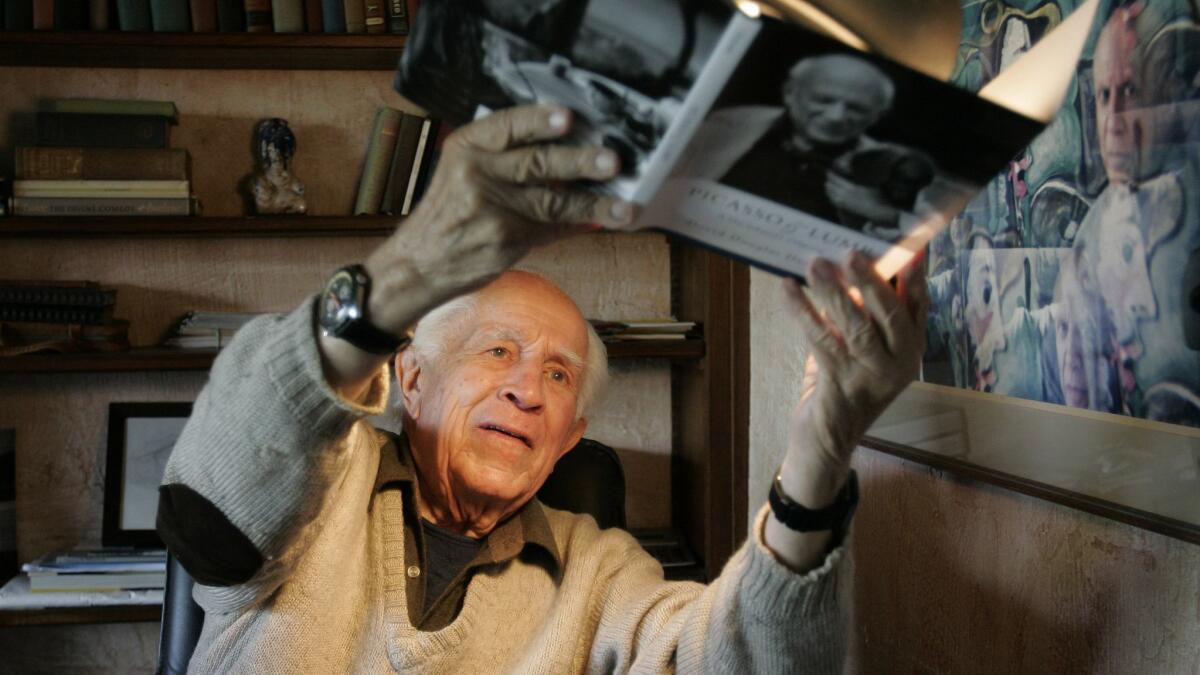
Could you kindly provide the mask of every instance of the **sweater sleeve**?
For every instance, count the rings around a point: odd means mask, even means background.
[[[167,463],[160,491],[157,529],[170,550],[200,584],[222,587],[250,584],[252,596],[259,597],[281,584],[314,532],[312,524],[344,475],[353,454],[376,447],[368,424],[354,424],[364,416],[382,411],[387,395],[386,368],[381,370],[359,403],[342,400],[325,381],[315,335],[313,298],[290,314],[259,317],[243,327],[219,356]]]
[[[638,672],[841,673],[846,656],[849,597],[852,572],[845,545],[830,552],[819,567],[799,575],[778,561],[762,540],[763,523],[770,510],[764,506],[756,516],[753,534],[731,558],[719,576],[707,586],[686,582],[664,582],[657,562],[637,546],[621,555],[607,584],[601,584],[601,610],[590,660],[592,671]]]

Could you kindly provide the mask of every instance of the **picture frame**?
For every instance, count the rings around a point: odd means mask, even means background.
[[[103,546],[126,546],[144,548],[161,548],[163,544],[155,531],[158,491],[167,458],[191,412],[191,402],[109,403],[102,537]]]
[[[1200,545],[1200,429],[929,383],[914,382],[866,433],[862,446],[938,469],[959,477],[991,484]]]

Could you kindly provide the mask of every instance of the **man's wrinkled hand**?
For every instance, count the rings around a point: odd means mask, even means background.
[[[384,330],[400,333],[419,315],[455,296],[482,287],[518,261],[534,247],[586,231],[629,226],[635,216],[632,204],[585,189],[578,180],[602,181],[613,178],[620,168],[616,153],[598,146],[574,147],[554,143],[569,131],[572,120],[569,110],[558,106],[524,106],[502,110],[462,127],[448,137],[426,195],[393,236],[369,256],[365,265],[374,282],[369,309],[373,322]]]

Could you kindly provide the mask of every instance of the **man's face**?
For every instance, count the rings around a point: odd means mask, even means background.
[[[507,277],[478,294],[478,309],[463,334],[456,338],[436,364],[425,364],[415,382],[415,398],[406,405],[412,421],[412,443],[422,467],[426,479],[440,481],[451,499],[501,501],[520,505],[533,496],[543,483],[558,459],[581,439],[587,420],[576,419],[576,406],[588,342],[585,321],[571,301],[559,291],[538,280]]]
[[[1136,197],[1126,194],[1123,199],[1114,200],[1114,207],[1095,225],[1100,228],[1095,275],[1098,286],[1116,333],[1115,338],[1122,344],[1133,347],[1138,322],[1154,316],[1158,309],[1147,266],[1145,240],[1136,222]]]
[[[1139,92],[1135,74],[1135,62],[1136,34],[1132,26],[1121,19],[1122,10],[1118,10],[1103,30],[1095,47],[1093,71],[1099,148],[1109,181],[1128,184],[1137,178],[1140,151],[1144,142],[1142,125],[1137,113]]]
[[[835,66],[817,66],[804,80],[788,88],[785,103],[793,130],[811,142],[819,144],[836,145],[852,142],[863,134],[883,114],[886,104],[879,74],[868,66],[849,62]]]

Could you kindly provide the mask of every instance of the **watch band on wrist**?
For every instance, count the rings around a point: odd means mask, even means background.
[[[392,354],[404,348],[411,341],[408,336],[396,336],[372,324],[366,309],[371,290],[371,279],[363,265],[354,264],[341,268],[328,280],[317,308],[319,324],[326,335],[340,339],[366,352],[382,355]]]
[[[855,471],[851,470],[843,486],[831,504],[821,509],[810,509],[789,498],[783,490],[779,473],[777,472],[769,494],[769,502],[774,517],[788,528],[800,532],[831,530],[830,550],[840,545],[845,536],[859,498],[857,475]]]

